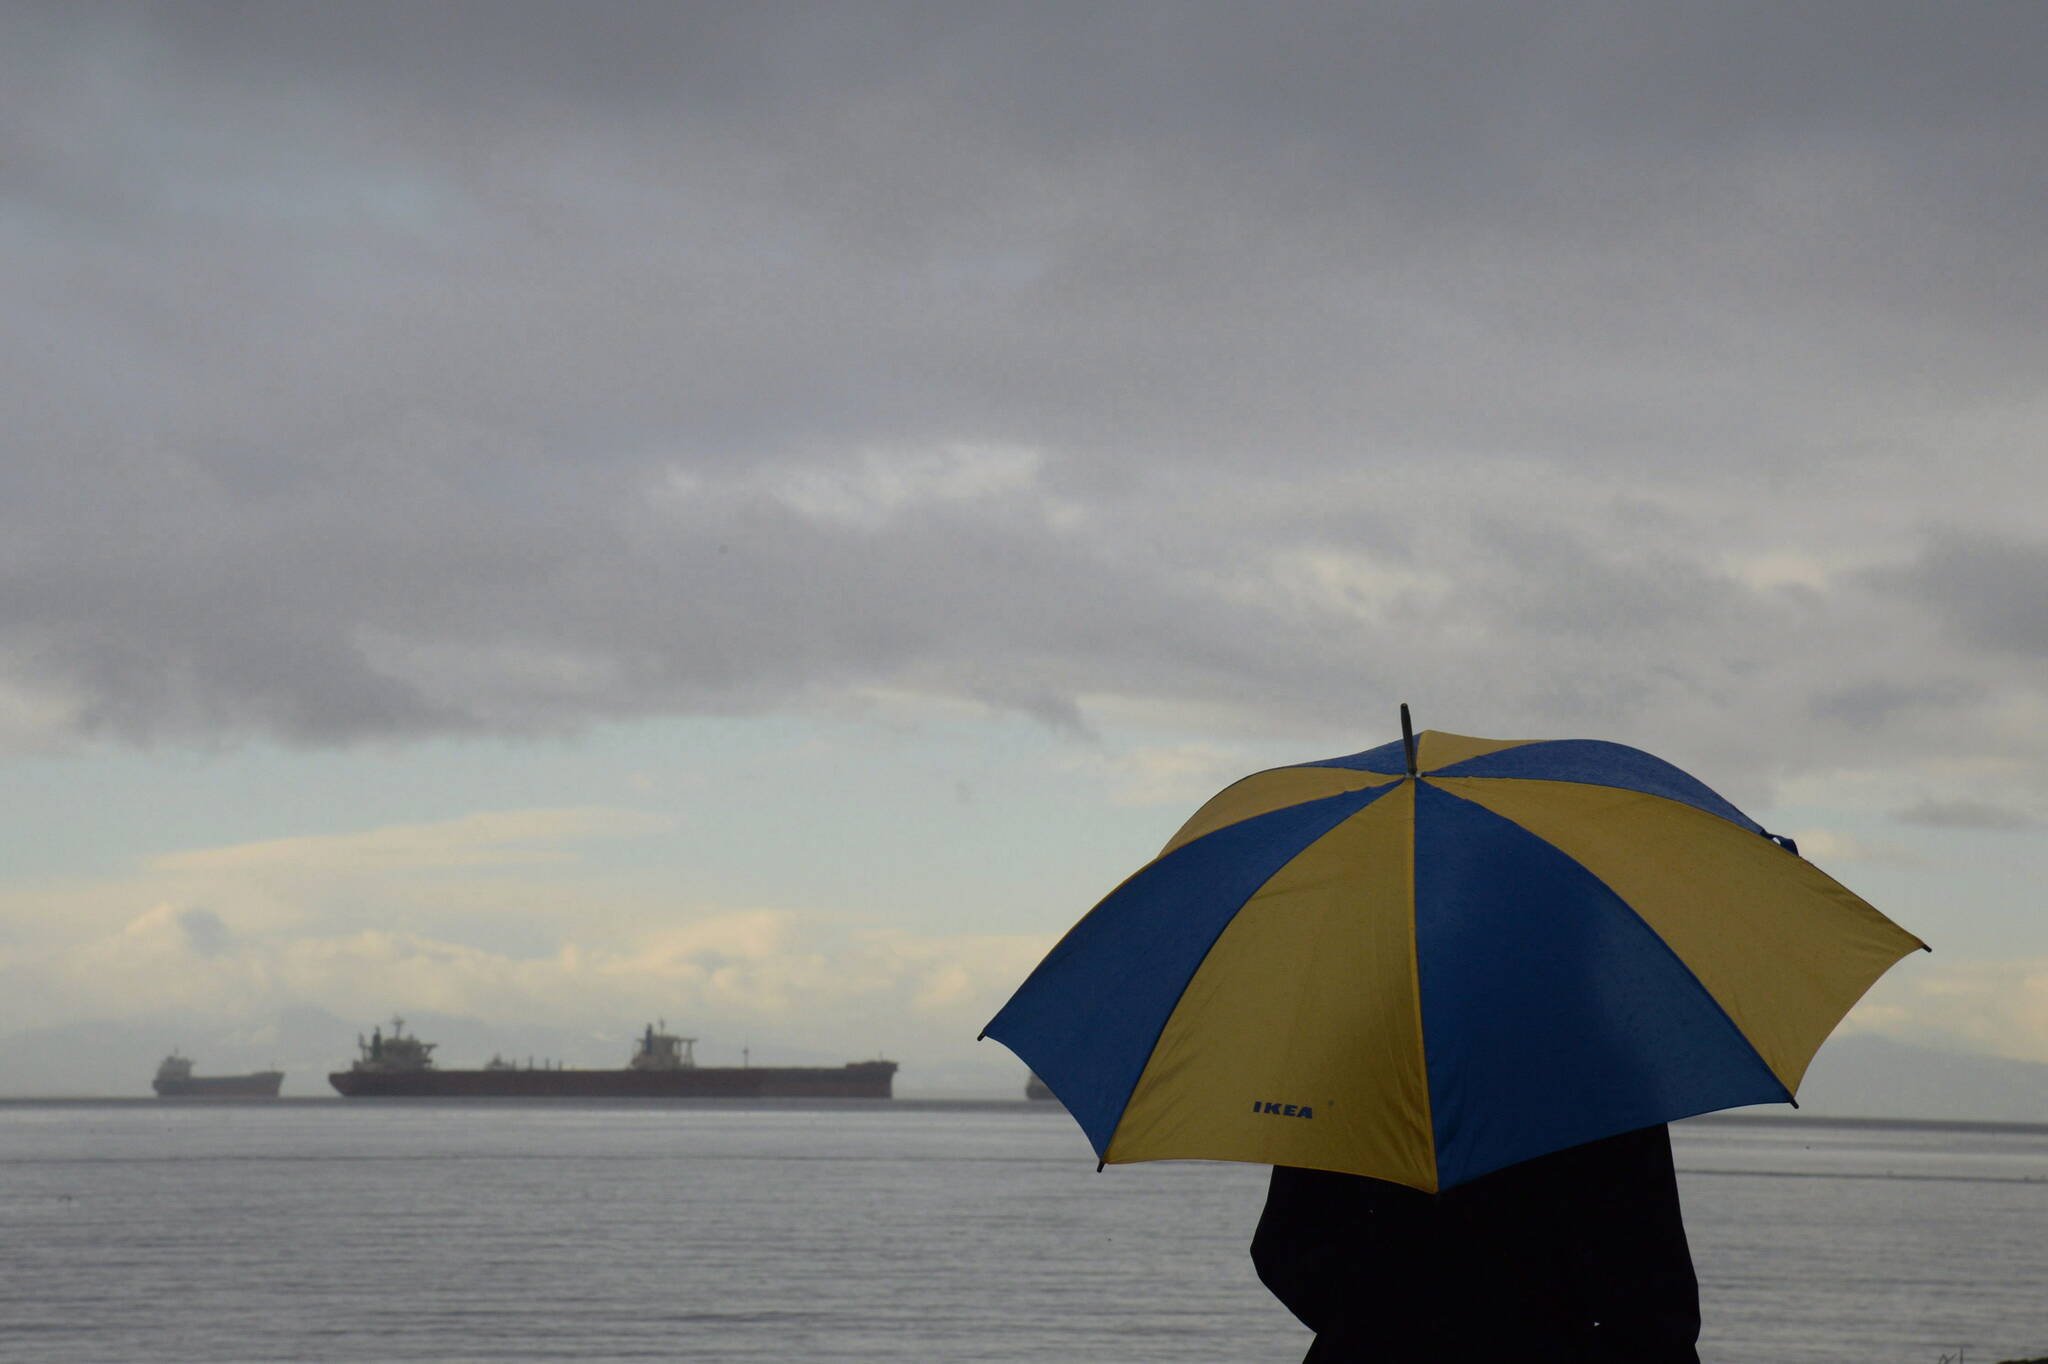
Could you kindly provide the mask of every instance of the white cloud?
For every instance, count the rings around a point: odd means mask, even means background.
[[[1938,955],[1929,959],[1909,958],[1880,981],[1844,1022],[1847,1030],[1879,1033],[1902,1041],[1979,1051],[2018,1060],[2048,1062],[2048,957],[1943,961]]]
[[[86,1018],[172,1011],[213,1022],[247,1024],[293,1004],[310,1004],[346,1018],[381,1018],[393,1012],[428,1011],[503,1022],[616,1028],[624,1018],[663,1016],[730,1040],[746,1029],[794,1045],[830,1048],[855,1021],[862,1035],[919,1055],[971,1056],[974,1035],[1051,944],[1040,938],[981,934],[921,935],[786,910],[696,911],[661,929],[636,936],[566,938],[544,953],[524,956],[416,933],[382,930],[302,934],[231,934],[206,912],[164,904],[147,910],[112,932],[41,951],[13,950],[0,955],[0,976],[29,975],[43,983],[37,998],[0,1004],[0,1027],[48,1026]]]
[[[572,845],[590,840],[642,837],[671,830],[672,820],[630,810],[569,809],[482,812],[435,823],[389,827],[360,833],[301,837],[168,854],[155,860],[154,869],[165,872],[232,875],[279,872],[305,876],[344,874],[356,875],[501,866],[509,864],[566,861],[576,856]]]
[[[835,462],[793,466],[770,480],[776,496],[807,517],[847,524],[868,530],[877,530],[902,511],[924,505],[970,502],[1035,488],[1044,457],[1038,450],[962,442],[924,451],[867,449]]]
[[[1807,827],[1791,833],[1802,855],[1817,865],[1852,863],[1874,863],[1907,866],[1923,864],[1924,859],[1907,849],[1841,832]]]
[[[1192,743],[1134,748],[1110,754],[1094,754],[1069,760],[1069,768],[1098,775],[1113,803],[1130,806],[1185,806],[1190,813],[1218,790],[1253,770],[1242,750],[1222,745]]]
[[[1453,575],[1441,568],[1422,569],[1379,561],[1369,553],[1329,546],[1287,548],[1273,555],[1264,573],[1256,580],[1240,581],[1237,590],[1252,598],[1266,597],[1277,607],[1382,626],[1403,620],[1414,623],[1429,621],[1432,628],[1446,628],[1438,609],[1454,592]]]
[[[1778,549],[1760,553],[1735,555],[1726,562],[1726,570],[1744,584],[1759,591],[1785,587],[1796,587],[1821,592],[1829,590],[1832,578],[1839,568],[1825,562],[1817,556],[1791,549]]]

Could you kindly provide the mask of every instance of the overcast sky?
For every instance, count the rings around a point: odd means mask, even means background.
[[[248,1027],[293,1004],[369,1020],[406,1008],[634,1031],[645,1009],[714,1036],[900,1055],[905,1074],[1009,1073],[967,1041],[1041,951],[1219,784],[1256,767],[1371,747],[1407,699],[1425,726],[1502,737],[1610,737],[1668,755],[1777,828],[1939,950],[1898,968],[1856,1025],[2048,1061],[2048,854],[2048,228],[2048,7],[2029,4],[867,4],[10,5],[0,64],[0,728],[13,852],[0,870],[0,1030],[183,1011]]]

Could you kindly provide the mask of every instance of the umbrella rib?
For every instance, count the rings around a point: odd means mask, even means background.
[[[1423,1006],[1420,965],[1420,933],[1415,914],[1417,887],[1416,838],[1419,821],[1415,799],[1411,793],[1409,814],[1410,828],[1406,846],[1409,864],[1407,870],[1408,901],[1411,924],[1409,935],[1408,967],[1416,1046],[1414,1061],[1420,1081],[1419,1088],[1422,1100],[1423,1130],[1428,1136],[1428,1152],[1432,1189],[1441,1182],[1440,1157],[1436,1139],[1435,1101],[1430,1082],[1427,1039]],[[1418,776],[1412,784],[1418,791],[1422,783]]]

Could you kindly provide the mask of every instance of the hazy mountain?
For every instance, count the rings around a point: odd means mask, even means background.
[[[327,1072],[347,1066],[369,1021],[345,1020],[318,1008],[300,1007],[252,1024],[230,1026],[172,1013],[50,1027],[0,1037],[0,1097],[146,1096],[157,1061],[174,1048],[194,1059],[201,1074],[234,1073],[272,1067],[286,1071],[286,1095],[328,1095]],[[1874,1036],[1837,1037],[1821,1050],[1801,1087],[1801,1112],[1813,1115],[2048,1122],[2048,1065],[1914,1046]],[[619,1066],[629,1057],[638,1026],[602,1032],[532,1024],[509,1025],[423,1011],[406,1016],[408,1029],[437,1044],[436,1059],[450,1066],[476,1066],[497,1054],[516,1061],[552,1060],[575,1066]],[[896,1088],[904,1096],[1015,1098],[1022,1094],[1025,1069],[961,1063],[920,1065],[910,1058]],[[837,1064],[850,1058],[725,1038],[700,1041],[697,1058],[705,1064],[739,1064],[744,1046],[752,1064]]]
[[[1800,1092],[1801,1111],[1820,1116],[1900,1117],[1930,1119],[2048,1122],[2048,1065],[1910,1045],[1869,1034],[1836,1038],[1823,1047],[1810,1068]]]
[[[318,1008],[291,1008],[258,1023],[231,1025],[175,1012],[58,1025],[22,1031],[0,1038],[0,1093],[10,1097],[145,1097],[158,1062],[174,1050],[195,1060],[200,1074],[239,1073],[274,1067],[286,1071],[284,1092],[309,1094],[326,1090],[325,1072],[352,1050],[353,1027]]]

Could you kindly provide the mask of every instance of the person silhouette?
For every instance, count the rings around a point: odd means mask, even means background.
[[[1260,1280],[1317,1336],[1303,1364],[1508,1360],[1524,1364],[1697,1364],[1698,1286],[1682,1221],[1668,1130],[1660,1124],[1576,1146],[1501,1169],[1439,1194],[1355,1175],[1278,1166],[1250,1250]]]

